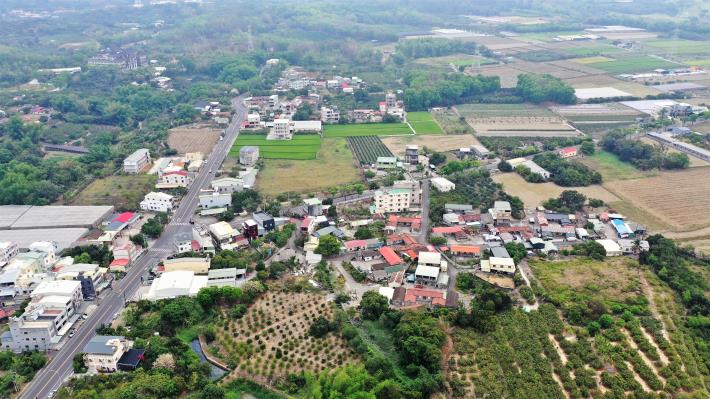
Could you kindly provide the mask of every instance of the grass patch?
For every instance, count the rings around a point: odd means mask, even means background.
[[[120,210],[133,210],[138,209],[140,201],[142,200],[146,193],[152,191],[156,182],[156,175],[120,175],[110,176],[95,180],[79,193],[72,202],[73,205],[113,205]]]
[[[411,130],[405,123],[370,123],[366,124],[357,124],[335,125],[330,125],[324,126],[324,137],[342,137],[365,136],[385,135],[383,136],[405,135],[412,134]]]
[[[189,344],[193,341],[198,338],[199,332],[199,326],[190,326],[192,327],[187,327],[180,330],[176,332],[176,337],[185,343]]]
[[[693,66],[697,66],[701,67],[710,68],[710,58],[706,59],[700,59],[696,60],[686,61],[687,64]]]
[[[295,135],[292,140],[266,140],[266,135],[242,135],[236,141],[229,154],[235,157],[239,157],[239,150],[244,146],[258,146],[260,157],[266,159],[280,159],[307,160],[316,159],[317,154],[320,149],[321,143],[321,139],[319,135]]]
[[[585,57],[572,59],[571,61],[582,64],[590,64],[602,62],[607,62],[615,60],[613,59],[608,57],[602,56],[592,56],[588,57]]]
[[[428,112],[411,112],[407,114],[407,119],[410,124],[417,134],[443,134],[444,132],[441,127],[434,119],[432,115]]]
[[[652,40],[644,41],[643,44],[656,49],[660,49],[673,54],[710,54],[710,41],[677,40],[666,40],[660,39],[658,40]]]
[[[612,74],[632,73],[649,71],[660,68],[668,69],[677,68],[684,65],[649,56],[632,56],[609,61],[591,63],[585,64],[588,66],[606,71]]]
[[[585,157],[582,161],[590,167],[601,173],[604,181],[608,181],[632,179],[647,177],[655,175],[654,171],[642,171],[636,168],[631,164],[621,161],[616,155],[606,151],[601,150],[590,156]]]
[[[260,191],[267,195],[275,195],[286,192],[310,192],[327,189],[331,187],[352,183],[361,180],[351,152],[347,145],[346,140],[342,138],[326,138],[314,159],[304,160],[266,159],[264,168],[260,171],[257,184]]]
[[[579,57],[587,57],[618,54],[621,53],[626,52],[626,50],[610,45],[594,45],[592,46],[582,46],[565,48],[564,51]]]

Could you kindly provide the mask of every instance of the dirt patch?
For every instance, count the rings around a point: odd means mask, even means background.
[[[673,231],[685,231],[703,228],[710,225],[710,200],[708,200],[708,187],[710,187],[710,167],[698,167],[680,171],[671,171],[661,172],[658,176],[640,179],[623,180],[605,183],[604,187],[621,198],[669,224]]]
[[[531,137],[571,137],[583,135],[583,134],[560,118],[556,117],[526,116],[518,116],[514,117],[506,116],[501,117],[488,117],[466,118],[466,120],[479,136],[499,136],[508,137],[512,136]]]
[[[221,133],[220,129],[215,129],[209,126],[193,125],[191,126],[186,126],[170,129],[167,142],[170,147],[176,150],[179,154],[183,154],[193,152],[201,152],[206,155],[210,153],[218,140]]]
[[[503,174],[497,174],[492,177],[495,182],[503,184],[505,191],[511,195],[520,197],[527,207],[535,207],[540,205],[549,198],[557,197],[563,191],[569,188],[559,186],[551,182],[543,183],[530,183],[525,181],[521,176],[516,173],[507,173]],[[608,203],[621,200],[603,187],[598,185],[592,185],[594,186],[570,188],[582,193],[590,198],[598,198]]]
[[[470,147],[471,145],[480,144],[478,140],[473,135],[467,134],[461,135],[439,136],[417,136],[387,137],[381,139],[391,152],[398,156],[403,156],[407,145],[419,145],[421,150],[424,146],[433,151],[440,152],[456,151],[463,147]]]
[[[565,353],[555,338],[552,334],[548,334],[548,337],[559,356],[561,360],[563,365],[566,365],[568,361],[567,357]]]

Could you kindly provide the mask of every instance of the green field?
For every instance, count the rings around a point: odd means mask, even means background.
[[[607,182],[609,181],[633,179],[651,176],[656,173],[647,171],[641,171],[630,164],[622,161],[615,155],[599,149],[595,154],[585,157],[582,162],[602,174],[603,180]]]
[[[412,133],[411,129],[404,123],[369,123],[367,124],[328,125],[324,127],[324,137],[342,137],[365,136],[386,136],[411,135]]]
[[[546,108],[532,104],[462,104],[455,107],[463,117],[504,117],[527,116],[535,117],[554,116],[552,112]]]
[[[72,205],[113,205],[119,210],[135,210],[139,208],[139,204],[145,194],[153,190],[156,180],[155,175],[139,174],[137,175],[115,175],[95,180],[80,192],[71,202]]]
[[[417,134],[423,135],[426,134],[441,134],[445,133],[429,112],[421,111],[423,112],[411,112],[407,113],[407,119],[410,124]]]
[[[237,140],[230,151],[230,155],[238,157],[240,148],[244,146],[258,146],[260,157],[266,159],[277,159],[308,160],[315,159],[318,152],[321,146],[321,139],[319,135],[295,135],[292,140],[266,140],[266,135],[241,135]]]
[[[708,59],[702,59],[696,60],[686,61],[687,64],[691,66],[697,66],[706,68],[710,68],[710,58],[706,58]]]
[[[675,40],[662,40],[654,40],[644,41],[643,44],[656,49],[661,49],[670,54],[710,54],[710,41]]]
[[[585,64],[588,66],[606,71],[612,74],[633,73],[650,71],[654,69],[662,68],[666,69],[683,67],[683,65],[667,61],[657,58],[649,56],[635,56],[631,57],[620,58],[615,60],[595,63]]]
[[[611,45],[593,45],[591,46],[580,46],[576,47],[564,48],[563,51],[574,55],[578,57],[588,57],[593,56],[612,55],[622,53],[628,51]]]

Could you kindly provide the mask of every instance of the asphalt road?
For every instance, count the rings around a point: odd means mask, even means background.
[[[113,316],[125,306],[125,299],[133,297],[141,284],[141,277],[146,271],[173,251],[174,236],[191,228],[189,222],[198,205],[200,188],[206,188],[214,177],[217,170],[222,164],[228,152],[239,133],[239,125],[246,115],[246,110],[242,104],[242,97],[233,99],[233,107],[236,111],[231,123],[227,129],[224,139],[217,142],[212,152],[208,157],[202,169],[195,177],[187,193],[180,202],[164,232],[152,245],[129,269],[125,277],[113,285],[113,289],[99,300],[98,307],[90,317],[76,328],[76,333],[58,352],[52,353],[50,362],[36,374],[34,378],[19,395],[19,399],[29,399],[46,398],[52,390],[58,389],[67,377],[73,373],[72,366],[73,357],[82,349],[95,334],[96,328],[113,320]]]

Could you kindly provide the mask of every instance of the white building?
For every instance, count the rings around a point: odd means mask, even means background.
[[[63,303],[69,315],[73,314],[77,310],[78,310],[83,300],[80,281],[71,280],[54,280],[52,281],[43,281],[34,289],[30,295],[32,302],[40,302],[44,299],[50,297],[54,299],[58,297],[65,299]]]
[[[395,181],[392,187],[395,189],[405,189],[410,190],[411,194],[411,205],[420,205],[422,201],[422,194],[421,183],[416,180],[401,180],[399,181]]]
[[[231,193],[208,192],[204,194],[199,195],[200,207],[203,209],[220,208],[227,207],[231,205],[232,196]]]
[[[511,274],[515,274],[515,265],[514,260],[510,258],[490,257],[489,259],[483,259],[480,261],[481,271],[486,272],[501,272]]]
[[[293,132],[291,124],[288,119],[274,119],[273,125],[267,139],[276,140],[291,140],[293,136]]]
[[[397,167],[397,158],[395,157],[382,157],[382,156],[377,158],[376,163],[376,167],[379,169],[392,169]]]
[[[248,166],[252,166],[256,164],[258,160],[259,156],[259,146],[245,146],[240,149],[239,156],[239,160],[240,164]]]
[[[18,246],[16,243],[9,241],[0,242],[0,266],[3,266],[9,262],[19,251]]]
[[[442,262],[442,255],[438,252],[432,252],[420,251],[418,257],[418,265],[423,266],[440,267]]]
[[[470,148],[476,156],[477,157],[481,159],[488,157],[490,153],[490,151],[485,147],[481,145],[472,145]]]
[[[616,242],[612,240],[608,239],[595,240],[604,247],[607,257],[618,256],[622,256],[622,249],[620,245]]]
[[[117,371],[119,361],[124,354],[130,350],[133,343],[122,336],[108,336],[96,335],[85,345],[82,351],[85,365],[88,369],[88,373],[92,374],[101,373],[108,373]]]
[[[527,168],[533,173],[539,174],[542,178],[546,180],[550,178],[551,174],[550,172],[543,168],[533,161],[531,160],[525,160],[521,165]]]
[[[437,282],[440,270],[439,266],[429,266],[419,264],[415,271],[415,282],[422,284],[433,285]]]
[[[123,166],[124,173],[135,174],[139,173],[151,163],[150,153],[148,149],[143,148],[137,150],[126,158],[124,159]]]
[[[243,187],[243,182],[241,178],[223,177],[225,178],[216,179],[211,182],[211,186],[213,190],[219,193],[229,193],[238,192],[242,191]]]
[[[450,191],[455,190],[455,184],[447,179],[442,177],[435,177],[430,179],[430,181],[431,185],[441,192],[446,192]]]
[[[231,245],[236,237],[240,234],[228,223],[223,221],[209,225],[209,230],[211,235],[217,244],[221,249],[233,249]]]
[[[145,211],[160,212],[171,212],[175,204],[175,200],[173,196],[169,194],[160,192],[150,192],[145,196],[143,201],[140,202],[140,209]]]
[[[156,184],[156,188],[163,189],[168,189],[173,188],[182,187],[186,188],[191,183],[191,179],[187,171],[183,170],[176,170],[167,172],[160,175],[158,184]]]
[[[337,107],[330,107],[323,106],[321,109],[321,121],[324,123],[338,123],[340,119],[340,113]]]
[[[385,191],[381,190],[377,190],[375,194],[373,204],[374,208],[373,213],[379,214],[403,212],[409,210],[411,204],[412,194],[411,190],[400,188],[396,188]]]
[[[170,272],[166,272],[154,280],[148,292],[143,298],[152,301],[163,299],[175,298],[182,296],[196,296],[199,290],[207,286],[208,276],[196,276],[194,272],[190,271],[174,271]]]

